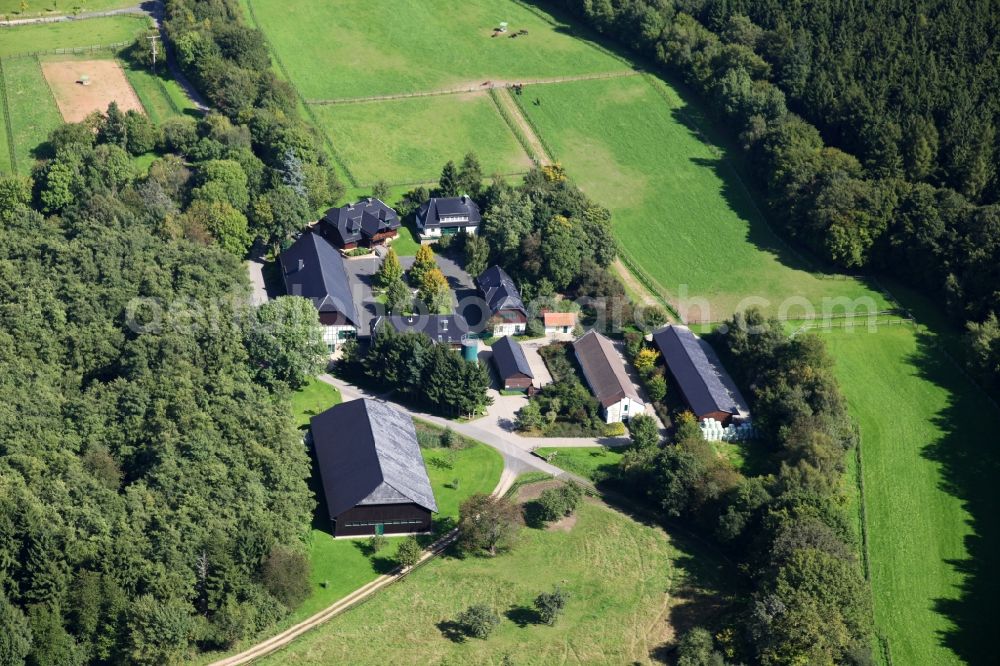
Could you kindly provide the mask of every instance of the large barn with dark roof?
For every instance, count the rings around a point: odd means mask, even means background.
[[[732,422],[740,423],[750,419],[749,408],[739,390],[722,365],[711,346],[684,326],[670,325],[654,333],[654,340],[670,373],[689,407],[699,421],[711,418],[726,426]]]
[[[409,416],[385,403],[369,399],[359,399],[332,407],[311,419],[312,440],[334,536],[350,536],[420,532],[429,530],[437,507],[412,420]]]
[[[357,336],[360,324],[352,293],[350,282],[342,255],[318,234],[308,230],[289,248],[279,256],[287,294],[310,299],[319,312],[319,320],[323,330],[323,337],[329,350],[333,351],[340,342]]]

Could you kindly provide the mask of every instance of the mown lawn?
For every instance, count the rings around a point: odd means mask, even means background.
[[[48,139],[49,132],[63,122],[62,117],[43,75],[39,62],[36,58],[20,58],[3,62],[3,68],[8,104],[8,111],[11,125],[18,172],[22,174],[29,174],[36,159],[35,150]]]
[[[616,468],[623,455],[623,451],[602,447],[541,447],[535,450],[552,464],[569,472],[577,474],[591,481],[598,481]]]
[[[297,426],[301,429],[307,428],[312,417],[341,402],[342,398],[338,389],[316,378],[312,378],[307,385],[292,394],[291,399],[291,406]]]
[[[995,625],[995,608],[1000,589],[995,563],[1000,544],[996,482],[1000,466],[997,448],[1000,414],[941,351],[942,338],[922,328],[883,325],[876,333],[833,331],[821,333],[836,361],[836,372],[860,428],[876,625],[887,638],[894,664],[990,663]]]
[[[146,113],[153,122],[159,124],[170,118],[183,114],[187,111],[195,109],[194,105],[186,95],[180,85],[170,78],[165,67],[161,66],[158,75],[154,75],[150,70],[133,65],[121,59],[121,64],[128,80],[135,91]]]
[[[432,3],[416,0],[331,0],[325,3],[308,0],[249,0],[249,5],[295,85],[307,99],[345,98],[479,85],[486,80],[516,80],[621,70],[626,67],[621,61],[594,48],[583,39],[594,36],[581,27],[558,24],[510,0],[436,0]],[[525,28],[530,34],[511,39],[509,35],[491,38],[492,30],[502,21],[508,21],[511,34]]]
[[[95,18],[80,22],[69,21],[65,22],[27,25],[3,28],[3,39],[0,39],[0,58],[13,54],[43,51],[60,48],[71,48],[107,45],[131,40],[149,25],[149,17],[132,15]]]
[[[711,567],[709,555],[679,549],[660,529],[644,526],[596,502],[584,502],[570,531],[527,529],[513,552],[493,558],[439,558],[412,574],[405,582],[389,587],[370,601],[316,629],[265,661],[269,663],[380,665],[387,663],[453,664],[497,664],[508,653],[519,664],[582,663],[602,664],[651,663],[650,652],[666,640],[674,611],[672,594],[681,584],[705,585],[685,567]],[[474,603],[487,603],[501,616],[502,622],[490,639],[455,642],[445,637],[440,626]],[[565,613],[553,627],[537,624],[531,606],[534,597],[558,584],[571,595]]]
[[[0,103],[0,174],[6,174],[13,173],[15,169],[11,159],[10,152],[11,144],[7,129],[7,110],[6,105]],[[4,82],[0,79],[0,86]]]
[[[708,145],[691,125],[689,110],[676,91],[659,80],[654,85],[645,76],[532,86],[516,99],[568,173],[591,197],[612,210],[614,228],[623,248],[671,297],[706,298],[711,306],[707,314],[694,307],[688,314],[692,319],[721,319],[731,314],[744,297],[765,298],[764,309],[776,314],[786,298],[806,299],[820,310],[823,297],[871,297],[876,307],[885,307],[885,298],[854,280],[820,280],[770,232],[749,194],[718,148]],[[797,307],[788,311],[792,316],[803,311]]]
[[[472,93],[353,104],[312,106],[312,111],[358,182],[368,184],[381,180],[393,183],[436,182],[447,160],[461,161],[466,152],[473,151],[479,156],[485,174],[522,172],[530,168],[531,162],[496,110],[486,93]]]

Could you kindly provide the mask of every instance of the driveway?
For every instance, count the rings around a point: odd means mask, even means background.
[[[540,339],[526,341],[521,344],[530,368],[534,377],[534,384],[536,388],[540,388],[548,384],[552,383],[553,379],[544,361],[539,353],[539,349],[549,344],[553,341],[545,337]]]

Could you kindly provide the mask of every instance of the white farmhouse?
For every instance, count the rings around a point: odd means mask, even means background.
[[[416,221],[420,237],[426,240],[439,238],[456,234],[463,230],[469,234],[476,234],[481,220],[480,212],[477,204],[466,194],[460,197],[438,198],[432,198],[421,206],[416,213]]]

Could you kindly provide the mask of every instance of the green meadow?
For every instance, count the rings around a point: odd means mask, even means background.
[[[691,319],[721,319],[731,314],[745,297],[752,297],[769,312],[777,313],[782,301],[790,298],[805,299],[819,310],[825,297],[870,298],[877,309],[886,306],[883,296],[854,280],[821,280],[771,232],[746,188],[719,148],[709,144],[691,120],[684,100],[666,84],[643,76],[532,86],[517,98],[522,110],[568,173],[591,197],[612,210],[614,228],[625,252],[675,301],[684,296],[707,300],[711,308],[707,317],[700,307],[688,310]]]
[[[38,146],[46,141],[51,130],[63,122],[61,115],[42,72],[38,58],[19,58],[3,62],[4,83],[6,88],[7,110],[10,121],[14,150],[17,163],[17,171],[22,174],[29,174],[36,158],[35,151]]]
[[[485,173],[512,173],[526,171],[532,163],[509,130],[486,93],[472,93],[414,98],[377,102],[311,106],[311,111],[358,182],[368,184],[381,180],[391,183],[411,183],[437,181],[444,163],[450,159],[459,162],[468,151],[475,151],[481,162]]]
[[[942,336],[920,326],[881,326],[877,333],[837,330],[820,333],[836,362],[836,371],[852,413],[860,427],[871,572],[876,626],[888,641],[893,664],[988,663],[1000,578],[990,563],[1000,548],[1000,503],[995,489],[1000,460],[996,446],[1000,429],[1000,413],[945,354]]]
[[[26,7],[22,12],[22,0],[0,0],[0,17],[13,19],[28,18],[39,16],[51,16],[76,12],[103,11],[133,5],[133,0],[76,0],[59,2],[59,0],[25,0]]]
[[[55,23],[35,24],[3,28],[3,39],[0,39],[0,57],[7,57],[14,54],[28,53],[66,48],[80,48],[94,46],[103,46],[131,40],[149,25],[149,19],[145,16],[120,15],[111,17],[94,18],[83,21],[70,21]]]
[[[551,16],[509,0],[436,0],[431,3],[414,0],[339,0],[319,3],[308,0],[247,0],[256,23],[264,30],[278,58],[305,99],[329,99],[478,86],[486,80],[518,80],[621,70],[627,65],[587,43],[592,33],[557,22]],[[502,21],[509,22],[509,34],[491,38],[492,30]],[[529,34],[511,38],[511,34],[523,29]]]
[[[506,654],[520,664],[582,663],[593,664],[651,663],[651,654],[666,641],[685,607],[676,593],[683,587],[691,589],[714,583],[711,558],[673,542],[659,529],[642,525],[597,502],[587,501],[580,506],[573,524],[561,529],[525,529],[514,551],[492,558],[443,556],[411,574],[405,582],[389,587],[370,601],[326,623],[265,660],[267,664],[332,664],[385,665],[387,655],[397,655],[404,662],[435,664],[498,664]],[[447,623],[470,604],[487,603],[501,618],[501,624],[488,640],[471,639],[460,642],[446,638]],[[570,595],[566,610],[553,627],[538,623],[531,606],[534,597],[559,585]]]

